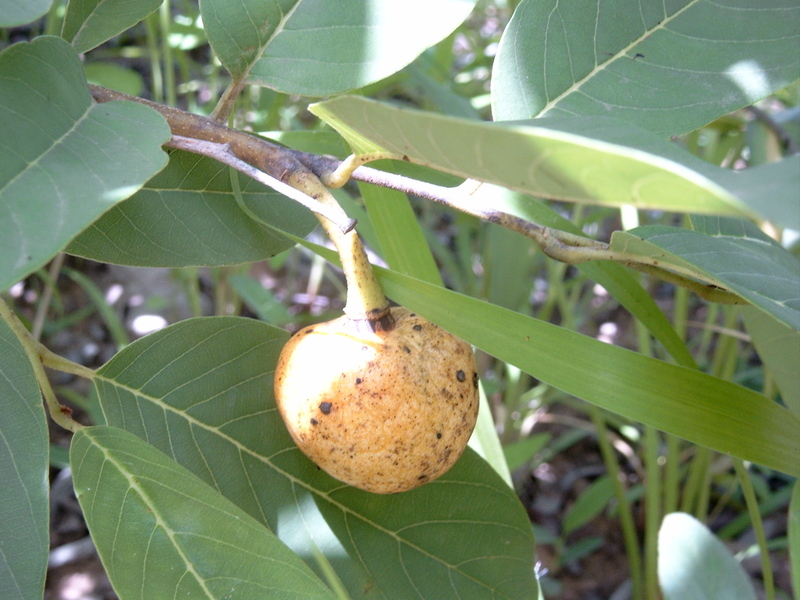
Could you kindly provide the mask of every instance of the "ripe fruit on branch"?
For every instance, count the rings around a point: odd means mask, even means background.
[[[478,378],[473,351],[470,345],[405,308],[391,308],[394,326],[387,330],[380,327],[373,328],[346,316],[305,328],[292,337],[282,351],[275,374],[275,395],[279,409],[294,440],[307,456],[330,475],[351,485],[376,493],[391,493],[409,490],[431,481],[447,471],[463,453],[476,422],[478,407]]]
[[[276,368],[274,384],[276,402],[289,431],[297,445],[318,466],[337,479],[370,492],[391,493],[409,490],[431,481],[446,472],[462,454],[476,423],[478,408],[478,377],[474,355],[470,345],[403,307],[390,308],[355,231],[343,232],[322,216],[319,220],[336,246],[347,281],[347,300],[343,317],[305,328],[293,336],[283,349]],[[333,210],[342,211],[328,190],[310,173],[298,172],[287,181]]]

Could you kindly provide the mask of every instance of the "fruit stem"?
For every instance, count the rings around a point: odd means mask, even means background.
[[[344,313],[353,320],[367,320],[373,328],[391,329],[392,325],[388,302],[378,282],[360,239],[355,230],[351,230],[345,233],[333,222],[319,214],[315,213],[325,231],[332,241],[340,257],[347,284],[347,296]],[[347,219],[347,215],[330,192],[314,174],[303,169],[293,171],[288,177],[286,183],[310,196],[322,204],[334,214],[341,215],[342,219]]]

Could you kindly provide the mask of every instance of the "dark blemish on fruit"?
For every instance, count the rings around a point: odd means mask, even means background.
[[[423,475],[418,476],[418,480],[422,480],[427,479],[428,475],[426,474],[421,474]]]
[[[411,353],[411,351],[409,347],[404,345],[404,351],[409,354]]]
[[[416,331],[421,331],[422,329],[422,325],[416,324],[418,325],[414,325],[413,328]]]
[[[362,379],[360,378],[356,378],[355,382],[356,384],[360,384],[362,383]]]
[[[411,317],[415,317],[416,315],[416,313],[410,313],[409,317],[410,316]]]
[[[310,421],[311,425],[317,425],[318,423],[318,422],[315,418],[311,418]]]
[[[330,413],[332,408],[332,404],[329,402],[323,402],[319,404],[319,408],[322,413],[326,415]]]
[[[314,330],[314,328],[310,328],[306,330],[305,329],[304,335],[306,335],[312,333]]]
[[[437,439],[441,439],[442,438],[442,434],[441,432],[437,432],[436,435]]]
[[[478,376],[477,372],[473,372],[473,377],[472,379],[474,388],[478,389]]]
[[[458,381],[460,382],[464,382],[466,378],[466,376],[463,370],[458,370],[456,376]]]

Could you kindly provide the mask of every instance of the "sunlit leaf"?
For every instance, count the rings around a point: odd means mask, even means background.
[[[401,108],[355,96],[338,98],[310,106],[310,110],[331,125],[345,137],[357,153],[384,151],[407,157],[411,161],[454,174],[500,185],[543,198],[617,206],[627,204],[642,208],[710,214],[755,215],[752,210],[730,192],[702,173],[672,158],[677,151],[689,164],[700,162],[650,133],[616,120],[601,121],[602,129],[593,136],[576,133],[580,126],[571,121],[546,120],[520,123],[490,123]],[[648,151],[622,145],[623,136],[617,133],[614,143],[604,139],[612,126],[623,130],[639,142],[648,144]],[[586,119],[586,125],[598,129],[593,119]]]
[[[399,71],[427,49],[451,33],[472,11],[476,0],[413,0],[400,3],[390,0],[238,0],[201,0],[200,9],[209,40],[221,62],[235,78],[247,77],[250,81],[282,92],[312,96],[324,96],[362,87]]]
[[[138,103],[114,102],[92,105],[80,60],[70,45],[56,37],[41,37],[30,43],[15,44],[0,53],[0,190],[0,291],[44,264],[66,245],[68,241],[116,203],[137,191],[143,183],[165,165],[167,156],[159,147],[171,136],[167,124],[158,113]]]
[[[376,274],[387,296],[499,359],[514,365],[545,383],[608,410],[704,446],[794,475],[800,475],[800,466],[796,459],[800,446],[800,420],[784,407],[749,389],[706,374],[693,367],[678,366],[585,336],[561,327],[382,268],[376,268]],[[306,242],[317,253],[334,262],[337,256],[330,250]]]
[[[725,453],[795,475],[800,475],[800,465],[796,459],[800,449],[800,420],[782,406],[753,391],[695,370],[653,359],[626,349],[601,342],[593,338],[380,268],[379,278],[388,296],[501,360],[511,363],[538,379],[556,388],[628,418]]]
[[[48,480],[49,437],[47,422],[37,381],[29,359],[17,336],[4,320],[0,318],[0,403],[3,413],[0,424],[0,515],[0,598],[7,600],[28,600],[42,597],[45,579],[50,541],[48,531],[49,497]]]
[[[70,451],[74,486],[95,545],[117,594],[122,598],[190,598],[258,600],[268,598],[335,600],[335,596],[311,571],[307,566],[266,528],[191,473],[133,434],[113,427],[97,426],[82,429],[74,436]]]
[[[729,112],[754,102],[800,78],[800,62],[788,48],[797,46],[799,38],[800,6],[795,2],[783,0],[761,0],[757,2],[682,0],[667,2],[640,2],[629,0],[588,4],[552,0],[524,0],[517,8],[501,39],[493,69],[492,92],[493,113],[496,120],[519,120],[545,115],[568,116],[584,115],[615,116],[658,133],[664,137],[689,132]]]
[[[453,469],[434,482],[407,493],[384,496],[367,493],[334,480],[309,461],[292,442],[279,415],[272,396],[272,377],[279,352],[289,335],[283,331],[250,319],[224,317],[186,320],[132,343],[98,371],[95,383],[109,424],[121,427],[141,437],[183,465],[269,528],[315,569],[314,545],[324,553],[353,598],[412,597],[440,600],[463,598],[535,598],[537,589],[533,568],[533,536],[527,516],[511,488],[481,459],[469,449]],[[453,544],[451,540],[468,538],[471,544]]]

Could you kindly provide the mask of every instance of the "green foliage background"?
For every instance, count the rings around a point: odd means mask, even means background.
[[[153,98],[209,115],[213,107],[174,84],[199,55],[209,81],[230,81],[223,99],[242,93],[231,123],[269,134],[288,146],[322,154],[383,152],[406,158],[380,167],[435,184],[455,185],[467,177],[486,182],[478,191],[451,203],[455,252],[436,239],[430,221],[443,215],[397,191],[361,183],[336,193],[386,267],[377,273],[388,296],[468,341],[519,379],[583,401],[601,432],[609,421],[640,426],[648,472],[645,566],[638,568],[636,542],[628,539],[635,596],[657,597],[657,565],[665,576],[708,589],[697,564],[667,561],[689,539],[734,574],[724,589],[740,591],[738,566],[703,526],[693,520],[672,537],[656,535],[663,516],[680,508],[674,498],[658,510],[660,478],[677,490],[680,448],[699,445],[686,479],[701,478],[712,450],[730,457],[757,531],[761,524],[745,461],[795,487],[788,517],[798,520],[800,461],[800,264],[796,254],[761,230],[800,229],[800,161],[785,155],[798,128],[780,148],[729,133],[725,119],[768,96],[796,109],[800,5],[796,0],[675,0],[667,3],[603,2],[592,12],[581,5],[535,0],[481,4],[498,21],[496,55],[453,53],[476,29],[461,25],[475,10],[476,1],[204,0],[187,12],[176,3],[81,0],[57,3],[0,1],[0,26],[26,26],[31,40],[11,44],[5,28],[0,74],[0,291],[35,273],[61,252],[112,263],[144,267],[218,267],[265,260],[301,244],[335,264],[333,253],[306,240],[315,223],[307,209],[206,157],[161,148],[171,135],[162,115],[136,102],[92,103],[87,73],[110,85],[120,73],[102,68],[103,53],[119,51],[123,37],[138,32],[149,46]],[[273,325],[234,316],[187,319],[132,343],[91,375],[102,413],[94,425],[77,431],[69,454],[75,489],[102,561],[119,597],[296,598],[538,598],[533,528],[514,491],[503,449],[486,400],[471,448],[449,473],[427,486],[396,496],[376,496],[343,485],[317,469],[291,442],[274,407],[271,379],[278,353],[289,334]],[[42,598],[47,559],[47,422],[39,391],[49,392],[41,361],[44,353],[5,307],[0,324],[0,436],[4,458],[0,499],[0,598]],[[721,358],[708,364],[686,337],[686,314],[666,315],[629,264],[652,263],[736,295],[747,308],[726,310],[725,324],[742,317],[766,373],[761,390],[742,385]],[[607,260],[577,262],[579,286],[568,292],[562,264],[542,263],[555,294],[544,307],[562,312],[558,326],[529,303],[534,275],[530,240],[468,215],[497,210],[580,237],[599,233],[591,220],[638,210],[640,226],[610,233]],[[608,345],[579,332],[581,286],[588,280],[601,284],[637,321],[637,350]],[[578,507],[594,515],[615,494],[623,514],[628,508],[620,482],[609,474]],[[485,276],[480,282],[472,269],[473,240],[480,243]],[[234,286],[245,300],[258,301],[260,291],[241,279]],[[800,536],[794,525],[786,542],[799,564]],[[136,73],[125,72],[125,88],[142,87]],[[666,444],[664,474],[657,465],[661,443]],[[568,530],[588,519],[574,510]],[[525,462],[542,446],[537,442],[522,453]],[[749,164],[734,173],[730,156]]]

